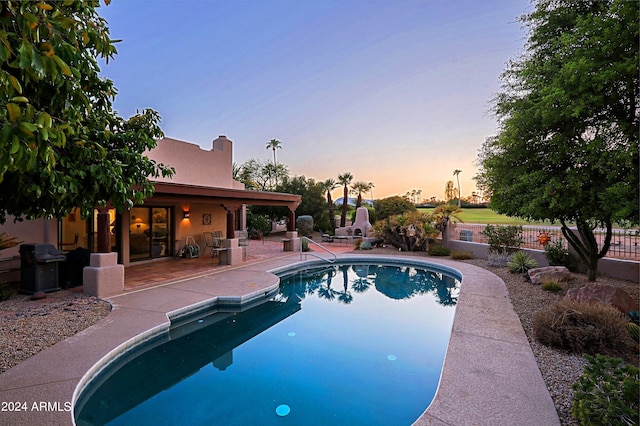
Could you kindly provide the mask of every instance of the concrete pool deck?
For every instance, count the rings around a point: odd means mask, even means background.
[[[94,374],[96,364],[115,356],[116,351],[169,328],[168,315],[178,315],[190,306],[210,304],[223,298],[233,302],[265,297],[278,286],[278,278],[268,271],[299,263],[299,253],[213,272],[201,276],[178,280],[108,298],[113,306],[112,312],[95,325],[39,353],[0,375],[0,399],[4,409],[17,402],[24,411],[0,411],[0,425],[68,425],[73,423],[70,409],[76,388]],[[453,328],[436,398],[415,424],[422,425],[560,425],[555,409],[519,320],[511,305],[504,282],[494,274],[475,266],[443,259],[427,258],[422,261],[457,269],[463,277]],[[390,258],[396,261],[403,257],[374,255],[375,259]],[[345,254],[340,257],[368,257],[362,254]],[[416,257],[407,257],[407,261],[416,262]]]

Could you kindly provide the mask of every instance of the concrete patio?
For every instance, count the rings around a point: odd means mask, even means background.
[[[107,361],[127,347],[166,331],[169,326],[168,317],[177,317],[198,306],[213,306],[219,301],[241,302],[266,298],[278,287],[279,279],[269,271],[300,262],[299,253],[284,253],[274,245],[262,254],[258,248],[261,243],[252,242],[247,261],[239,267],[215,267],[207,258],[200,260],[207,268],[185,268],[186,263],[171,265],[172,259],[164,262],[165,273],[153,283],[144,282],[142,267],[128,271],[125,293],[109,298],[114,310],[97,324],[47,349],[0,375],[0,402],[26,402],[27,411],[0,411],[0,423],[8,425],[68,425],[73,423],[71,406],[77,396],[77,388],[83,386],[98,370],[95,365]],[[457,269],[463,277],[452,333],[438,391],[433,402],[415,424],[422,425],[555,425],[560,422],[518,318],[511,305],[505,285],[498,277],[481,268],[444,259],[426,258],[423,260]],[[361,251],[341,254],[341,257],[365,257]],[[41,411],[33,407],[44,407]]]

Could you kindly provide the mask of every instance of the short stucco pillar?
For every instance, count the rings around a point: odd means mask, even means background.
[[[226,250],[220,252],[220,263],[223,264],[232,265],[241,264],[243,261],[243,249],[238,244],[238,240],[236,237],[231,239],[224,239],[222,242],[223,246]]]
[[[90,266],[84,268],[83,273],[83,292],[91,296],[103,297],[118,294],[124,292],[124,265],[117,263],[118,254],[114,252],[110,253],[92,253],[90,257]]]
[[[289,231],[285,233],[285,238],[283,241],[283,251],[290,251],[294,252],[296,251],[300,251],[300,247],[301,241],[298,237],[298,231]]]

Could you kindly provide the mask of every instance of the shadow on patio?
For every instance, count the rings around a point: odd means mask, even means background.
[[[240,265],[220,265],[218,256],[212,257],[209,251],[197,258],[189,259],[176,257],[172,258],[165,258],[154,261],[131,265],[125,269],[125,291],[136,290],[182,279],[205,275],[212,272],[263,261],[269,259],[290,256],[298,260],[299,252],[283,252],[282,234],[272,234],[264,240],[252,240],[248,246],[246,260]],[[321,243],[335,253],[351,252],[354,246],[339,242],[337,243]],[[322,241],[318,236],[314,241]]]

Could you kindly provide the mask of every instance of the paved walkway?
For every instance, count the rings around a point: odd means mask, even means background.
[[[300,262],[299,254],[281,254],[274,258],[255,259],[238,267],[226,267],[194,273],[183,267],[181,276],[166,277],[164,282],[148,288],[148,283],[132,286],[133,280],[127,282],[127,293],[107,299],[113,304],[113,312],[97,324],[23,362],[0,376],[0,402],[23,402],[24,411],[0,411],[0,425],[72,425],[71,407],[77,396],[77,390],[98,372],[96,365],[103,364],[128,346],[166,331],[169,326],[168,317],[178,316],[196,306],[209,306],[224,298],[229,301],[238,302],[266,298],[278,287],[278,278],[269,271]],[[463,279],[450,342],[437,395],[428,410],[416,421],[418,425],[559,425],[556,412],[520,323],[510,303],[505,285],[498,277],[481,268],[453,261],[427,258],[431,262],[453,267],[462,273]]]

